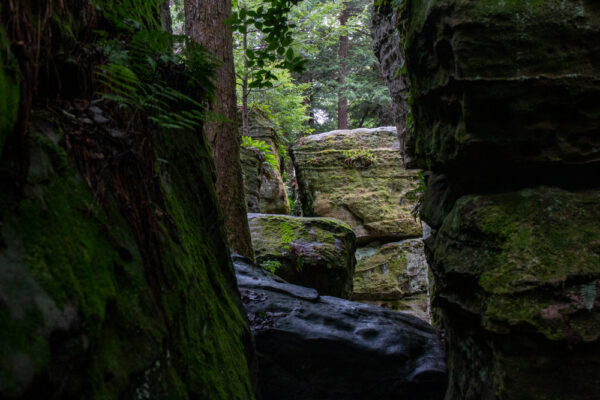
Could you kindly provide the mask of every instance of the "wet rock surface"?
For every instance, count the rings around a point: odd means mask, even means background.
[[[352,280],[355,268],[355,236],[351,228],[341,221],[329,218],[307,218],[279,215],[256,214],[250,213],[248,218],[256,260],[258,264],[290,282],[317,289],[321,293],[349,299],[352,292]]]
[[[396,398],[420,400],[441,399],[445,390],[446,374],[444,352],[435,329],[417,318],[388,310],[327,296],[320,296],[316,290],[290,284],[260,269],[246,259],[234,255],[234,263],[238,284],[255,339],[259,363],[261,388],[264,399],[381,399]]]

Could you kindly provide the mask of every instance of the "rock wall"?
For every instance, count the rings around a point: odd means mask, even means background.
[[[264,156],[252,148],[242,148],[240,153],[248,211],[252,213],[279,214],[290,214],[290,207],[287,192],[282,177],[283,168],[279,155],[279,140],[275,129],[267,118],[257,111],[251,111],[249,115],[249,136],[256,140],[263,141],[270,146],[271,151],[277,162],[278,168],[274,167],[265,161]]]
[[[215,194],[212,159],[201,130],[185,129],[174,132],[140,124],[122,125],[122,109],[107,101],[91,102],[96,96],[85,83],[98,73],[100,51],[92,39],[94,29],[105,29],[120,41],[129,36],[109,29],[101,8],[82,1],[40,2],[31,10],[26,2],[12,2],[3,9],[0,30],[0,141],[0,219],[0,399],[108,399],[127,398],[150,399],[254,399],[253,343],[247,320],[243,312]],[[28,18],[41,22],[40,9],[52,15],[46,26],[23,38],[4,36],[5,22],[10,11],[12,29]],[[157,68],[169,82],[188,82],[177,67],[158,64]],[[31,101],[33,61],[39,71],[36,104]],[[17,40],[39,40],[43,49],[35,60],[27,58],[35,44]],[[201,87],[188,95],[203,102]],[[15,36],[26,31],[10,29]],[[172,89],[185,90],[173,83]]]
[[[426,272],[427,268],[422,245],[418,239],[414,245],[398,245],[399,240],[410,238],[420,238],[422,233],[420,224],[411,214],[419,198],[417,172],[404,169],[399,150],[396,129],[384,128],[335,131],[306,137],[297,141],[291,149],[300,191],[300,198],[305,215],[337,218],[349,224],[356,234],[359,247],[357,251],[358,262],[354,282],[353,299],[372,303],[414,314],[428,321]]]
[[[430,170],[422,217],[431,226],[433,234],[425,243],[427,257],[431,267],[432,303],[436,323],[445,330],[451,383],[445,399],[592,399],[600,394],[600,305],[597,294],[600,280],[600,182],[597,177],[600,169],[600,31],[600,7],[593,1],[431,1],[408,0],[399,4],[391,0],[383,0],[374,8],[380,19],[396,18],[396,29],[401,38],[400,50],[405,56],[411,91],[414,126],[408,130],[415,145],[407,148],[409,158],[420,167]]]
[[[377,28],[372,30],[373,45],[374,53],[380,62],[382,74],[387,84],[392,101],[390,106],[397,129],[401,155],[406,168],[413,168],[411,161],[409,149],[414,148],[413,135],[406,129],[410,110],[408,103],[409,93],[409,81],[406,72],[407,67],[402,50],[401,37],[397,29],[402,13],[394,12],[391,2],[378,2],[378,12],[373,13],[372,25]]]

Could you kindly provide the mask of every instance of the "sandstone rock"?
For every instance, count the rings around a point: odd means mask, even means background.
[[[337,218],[349,224],[356,234],[359,244],[379,239],[395,240],[421,236],[421,226],[411,215],[416,196],[413,192],[417,186],[417,172],[404,170],[398,148],[398,141],[395,128],[377,128],[336,131],[300,138],[293,147],[292,153],[298,180],[303,211],[305,215]]]
[[[240,153],[248,211],[255,213],[280,214],[291,214],[287,192],[282,177],[279,156],[279,140],[275,129],[266,117],[256,111],[249,113],[249,134],[253,139],[263,141],[269,145],[279,167],[275,168],[265,161],[263,156],[254,149],[242,148]]]
[[[449,399],[589,399],[600,393],[600,302],[597,295],[600,284],[600,191],[574,192],[542,187],[496,195],[465,196],[458,201],[429,246],[431,268],[435,281],[433,295],[440,322],[448,334],[449,359],[452,366]]]
[[[414,157],[420,167],[443,171],[448,174],[472,173],[501,168],[505,174],[520,168],[519,173],[532,173],[532,169],[557,166],[600,164],[600,73],[600,8],[596,2],[588,0],[510,1],[448,0],[429,1],[411,0],[400,4],[395,11],[406,18],[398,24],[408,65],[415,123]]]
[[[600,323],[596,298],[600,274],[599,237],[600,202],[597,179],[600,165],[600,51],[600,6],[594,1],[483,1],[469,0],[403,1],[381,0],[375,9],[381,21],[394,21],[403,46],[398,49],[406,58],[411,91],[414,127],[405,150],[416,165],[431,170],[421,216],[434,229],[425,246],[431,270],[433,320],[445,329],[451,375],[447,400],[530,399],[590,399],[599,397]],[[563,187],[555,190],[539,185]],[[382,31],[390,29],[384,22]]]
[[[241,147],[240,152],[240,159],[242,168],[244,183],[246,200],[248,212],[259,213],[260,211],[260,203],[261,195],[260,190],[262,181],[261,176],[264,172],[263,163],[259,156],[254,150]]]
[[[250,229],[257,263],[268,269],[274,270],[276,274],[291,282],[316,289],[325,294],[348,298],[352,292],[352,281],[355,265],[355,235],[349,226],[340,221],[328,218],[305,218],[280,215],[248,214]]]
[[[400,242],[388,243],[382,246],[364,247],[357,250],[357,263],[354,280],[353,300],[364,301],[411,314],[424,320],[429,320],[428,295],[427,297],[428,283],[427,278],[428,268],[421,239],[413,239]]]
[[[435,400],[443,398],[446,384],[446,368],[443,348],[434,329],[419,319],[380,308],[321,295],[317,291],[290,284],[261,270],[245,259],[234,256],[234,264],[241,294],[256,342],[260,373],[260,385],[264,399],[280,399],[301,400],[328,399],[361,400],[399,398],[409,400]]]
[[[412,168],[411,154],[414,150],[414,135],[406,128],[410,107],[408,103],[409,93],[409,82],[406,63],[402,50],[402,38],[397,29],[402,20],[403,13],[394,11],[392,2],[380,1],[374,8],[372,19],[372,32],[374,52],[380,63],[382,73],[388,87],[391,99],[391,108],[395,124],[398,130],[399,145],[404,164],[408,168]]]

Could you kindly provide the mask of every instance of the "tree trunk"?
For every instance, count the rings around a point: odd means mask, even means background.
[[[215,98],[210,110],[221,118],[205,121],[204,132],[211,146],[217,174],[216,187],[222,210],[230,247],[239,254],[253,258],[253,251],[247,217],[247,212],[240,159],[240,148],[236,117],[237,112],[233,52],[232,33],[224,21],[231,16],[231,0],[185,0],[185,33],[212,52],[220,64],[217,68],[215,78]]]
[[[346,63],[348,55],[349,41],[347,34],[339,37],[339,45],[338,58],[340,63],[340,67],[338,79],[339,88],[338,89],[338,129],[348,129],[349,124],[348,115],[348,109],[349,107],[344,88],[346,76],[348,75],[348,69]],[[350,14],[349,6],[346,6],[340,15],[339,20],[341,26],[345,26],[349,18]]]
[[[248,78],[248,68],[247,45],[247,31],[243,35],[243,46],[244,62],[244,66],[242,88],[242,130],[244,136],[249,136],[248,107]]]
[[[170,0],[162,0],[160,7],[161,21],[164,30],[170,33],[173,33],[172,22],[172,20],[170,12]]]

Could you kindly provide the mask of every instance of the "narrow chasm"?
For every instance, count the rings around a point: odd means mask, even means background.
[[[592,0],[435,0],[60,0],[20,1],[0,0],[0,399],[99,400],[383,400],[589,400],[600,398],[600,9]]]

